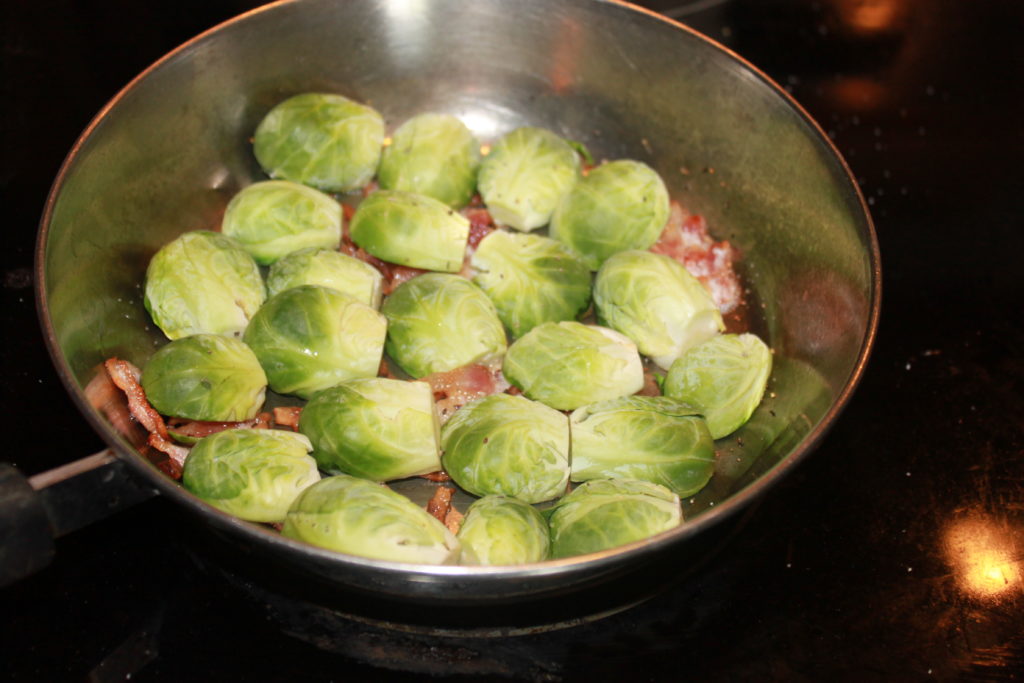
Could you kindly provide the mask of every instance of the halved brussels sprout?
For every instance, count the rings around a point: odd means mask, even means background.
[[[252,350],[242,341],[217,335],[201,334],[175,340],[162,347],[149,360],[142,371],[141,384],[151,405],[160,413],[164,415],[203,421],[239,421],[253,419],[263,405],[267,380],[264,372]]]
[[[154,255],[147,268],[143,303],[155,323],[171,340],[196,334],[206,333],[238,337],[242,335],[250,320],[265,300],[265,288],[257,265],[251,256],[233,240],[218,233],[207,231],[191,231],[183,234],[163,247]]]
[[[461,276],[438,273],[428,273],[414,278],[400,285],[385,301],[381,309],[388,321],[386,351],[402,369],[417,379],[436,372],[446,371],[504,353],[507,345],[505,333],[493,304],[480,289]]]
[[[687,402],[697,407],[704,414],[713,437],[717,439],[732,433],[747,421],[762,399],[771,369],[771,351],[754,333],[719,335],[689,350],[672,365],[665,380],[664,394]]]
[[[383,277],[378,270],[366,262],[332,249],[308,248],[290,254],[271,265],[266,282],[269,296],[273,296],[285,290],[304,285],[316,285],[338,290],[375,309],[379,309],[382,297]]]
[[[224,431],[202,438],[191,450],[185,462],[182,479],[185,488],[214,507],[242,519],[250,521],[271,523],[283,521],[290,506],[302,491],[321,479],[314,459],[308,455],[310,444],[306,437],[289,431],[261,429],[235,429]]]
[[[305,93],[290,98],[276,105],[257,126],[253,141],[255,158],[269,176],[298,182],[329,192],[348,192],[364,186],[373,178],[379,162],[384,135],[384,123],[381,115],[372,108],[335,94]]]
[[[601,551],[643,539],[674,528],[683,521],[679,497],[663,486],[645,481],[622,479],[598,479],[584,483],[565,496],[546,512],[551,530],[551,558],[561,558]]]
[[[662,178],[646,164],[632,160],[619,160],[604,164],[591,170],[587,176],[581,179],[561,201],[551,217],[550,236],[564,243],[581,256],[590,269],[597,270],[604,261],[617,252],[633,249],[647,249],[655,242],[665,227],[669,212],[669,197]]]
[[[594,298],[598,321],[624,334],[634,341],[641,353],[648,356],[663,369],[668,369],[673,361],[689,349],[711,338],[724,329],[722,317],[708,291],[682,264],[667,256],[646,251],[633,250],[618,253],[608,259],[598,271],[594,287]]]
[[[249,185],[234,196],[228,204],[222,223],[222,233],[236,240],[259,264],[267,265],[292,252],[309,247],[339,248],[341,238],[342,218],[341,205],[331,197],[315,189],[289,181],[265,181]]]
[[[422,195],[391,190],[378,190],[363,200],[353,217],[349,227],[352,241],[377,258],[393,263],[428,270],[455,273],[461,269],[469,233],[469,220],[438,200]]]
[[[270,386],[275,392],[308,398],[316,392],[350,379],[377,376],[387,329],[386,318],[370,307],[333,289],[310,285],[305,285],[284,291],[269,299],[253,318],[243,339],[255,353],[266,373]]]
[[[460,487],[478,496],[493,494],[513,496],[527,503],[537,503],[553,499],[565,493],[569,475],[569,426],[566,416],[551,408],[519,396],[496,394],[466,404],[445,423],[441,431],[442,460],[445,470]]]
[[[479,192],[495,222],[524,231],[529,231],[547,224],[560,200],[575,184],[579,176],[580,161],[576,151],[564,140],[550,131],[533,127],[521,127],[510,132],[495,143],[481,164],[478,179]]]
[[[313,455],[322,469],[328,472],[341,472],[376,481],[388,481],[441,470],[439,446],[439,426],[430,385],[424,382],[409,382],[385,378],[369,378],[349,381],[317,393],[304,408],[301,415],[299,429],[313,444]]]
[[[572,448],[572,482],[603,478],[623,478],[649,481],[665,486],[681,497],[692,495],[704,487],[713,474],[715,462],[714,442],[706,424],[698,410],[682,401],[666,397],[632,396],[578,408],[570,417]]]
[[[336,551],[381,560],[436,565],[457,563],[460,552],[460,542],[442,523],[410,500],[384,486],[365,479],[340,474],[326,478],[302,492],[289,511],[282,529],[282,535]]]
[[[497,229],[482,240],[471,258],[475,273],[473,280],[493,300],[499,316],[514,338],[518,338],[540,323],[572,320],[588,308],[591,291],[591,278],[589,269],[561,243],[539,235],[512,233]]]
[[[541,324],[513,343],[508,349],[503,364],[504,377],[528,397],[560,410],[573,410],[587,404],[621,397],[638,392],[644,383],[642,362],[635,344],[623,335],[606,328],[569,321]]]
[[[468,128],[454,115],[439,113],[425,113],[408,120],[395,131],[390,145],[384,148],[378,171],[378,182],[382,188],[412,192],[432,197],[456,209],[466,205],[474,193],[481,156],[479,143]]]
[[[544,561],[550,554],[550,535],[547,522],[539,511],[530,505],[513,497],[501,496],[486,496],[475,501],[468,508],[457,535],[462,545],[462,563],[476,565],[515,565]]]

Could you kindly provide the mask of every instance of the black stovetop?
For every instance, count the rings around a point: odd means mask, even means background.
[[[425,673],[555,680],[823,680],[999,680],[1024,677],[1024,193],[1019,159],[1024,155],[1024,6],[1013,0],[734,0],[675,2],[641,3],[688,22],[736,50],[788,89],[822,125],[851,165],[874,214],[881,247],[884,283],[883,312],[876,349],[860,388],[831,433],[813,455],[765,498],[714,560],[644,604],[599,621],[536,636],[490,640],[391,634],[371,624],[339,625],[334,637],[289,638],[275,610],[241,598],[196,566],[170,502],[157,499],[58,541],[55,563],[40,574],[0,592],[0,679],[21,680],[411,680]],[[0,207],[4,214],[2,389],[8,428],[4,456],[30,475],[103,448],[60,387],[38,330],[32,291],[32,258],[37,219],[62,158],[95,112],[140,70],[189,37],[256,4],[240,0],[140,3],[121,0],[11,0],[3,4]]]

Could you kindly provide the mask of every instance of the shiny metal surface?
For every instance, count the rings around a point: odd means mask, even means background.
[[[875,334],[880,300],[880,260],[870,218],[850,173],[822,132],[781,90],[740,58],[676,24],[624,4],[586,0],[430,0],[303,0],[269,5],[203,34],[157,63],[125,88],[93,121],[71,152],[54,185],[42,222],[37,254],[38,304],[52,354],[65,384],[91,424],[136,472],[255,561],[272,563],[319,581],[382,595],[432,602],[472,604],[560,594],[605,580],[671,551],[743,508],[809,452],[838,414],[862,373]],[[140,286],[147,261],[157,248],[182,231],[215,226],[231,194],[261,176],[247,140],[268,108],[289,95],[313,90],[338,92],[374,105],[392,127],[418,111],[439,110],[457,114],[484,140],[524,123],[544,126],[589,145],[596,158],[638,158],[656,167],[681,203],[706,217],[716,238],[730,240],[743,254],[741,265],[757,313],[755,325],[773,347],[776,360],[768,401],[742,433],[720,443],[719,470],[707,489],[687,504],[688,523],[671,532],[613,551],[517,568],[419,567],[347,557],[284,539],[267,529],[230,518],[197,500],[146,462],[86,401],[82,389],[103,359],[116,354],[141,366],[163,339],[142,308]]]

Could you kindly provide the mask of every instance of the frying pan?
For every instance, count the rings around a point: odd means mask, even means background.
[[[678,24],[623,2],[585,0],[295,0],[271,4],[222,24],[173,51],[131,82],[95,118],[70,151],[46,203],[37,245],[37,301],[46,340],[61,380],[84,416],[110,447],[107,452],[68,466],[78,477],[49,472],[26,485],[10,469],[0,473],[19,492],[4,499],[19,511],[46,509],[53,519],[56,503],[32,499],[50,492],[49,482],[85,480],[88,496],[112,507],[157,492],[202,526],[214,543],[253,565],[274,565],[289,580],[307,580],[383,598],[463,607],[542,599],[588,589],[685,548],[750,505],[811,451],[836,419],[862,374],[876,331],[880,299],[880,257],[871,221],[851,173],[821,130],[785,92],[737,55]],[[539,125],[587,145],[598,159],[635,158],[659,170],[672,194],[692,212],[705,216],[716,239],[728,239],[739,252],[752,328],[768,341],[776,356],[768,396],[747,427],[718,443],[718,465],[710,486],[684,504],[685,524],[671,531],[606,552],[518,567],[417,566],[346,556],[283,538],[269,528],[237,520],[208,506],[159,471],[91,402],[84,391],[104,359],[116,355],[140,366],[165,340],[142,308],[141,285],[148,260],[159,247],[186,230],[215,227],[230,196],[262,176],[248,141],[262,115],[287,96],[309,91],[338,92],[376,107],[392,127],[420,111],[443,111],[458,115],[484,141],[522,124]],[[414,499],[424,497],[428,482],[398,485]],[[21,565],[33,567],[27,550]]]

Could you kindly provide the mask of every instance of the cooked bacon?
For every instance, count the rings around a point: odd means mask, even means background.
[[[467,246],[468,250],[476,250],[481,240],[496,228],[492,217],[487,209],[483,208],[468,207],[459,212],[470,221],[470,228]]]
[[[458,534],[464,517],[462,513],[458,511],[456,507],[452,505],[445,516],[443,522],[448,529],[454,534]]]
[[[167,439],[161,437],[155,433],[151,433],[148,440],[149,445],[155,449],[167,455],[169,459],[157,463],[158,467],[174,479],[180,479],[182,474],[185,461],[189,453],[189,449],[185,447],[175,444]]]
[[[672,200],[669,217],[666,226],[658,240],[651,248],[652,252],[663,254],[676,260],[707,287],[715,303],[723,314],[729,313],[740,304],[742,294],[738,278],[733,268],[733,249],[727,241],[715,242],[708,233],[706,222],[702,216],[690,214],[677,202]]]
[[[652,370],[644,367],[643,379],[644,377],[644,382],[643,387],[635,394],[642,396],[661,396],[662,394],[661,390],[657,382],[656,377]]]
[[[299,421],[302,409],[300,406],[286,406],[284,407],[277,407],[273,408],[273,419],[275,426],[291,428],[294,431],[298,431]]]
[[[435,373],[421,379],[428,382],[433,390],[438,414],[443,423],[457,410],[467,403],[486,396],[503,392],[511,386],[502,375],[499,363],[486,364],[471,364],[448,371]]]
[[[260,413],[254,419],[242,421],[226,421],[222,422],[193,420],[178,418],[167,418],[167,431],[175,438],[184,437],[198,439],[223,431],[234,429],[248,429],[269,428],[271,419],[270,413]]]
[[[451,507],[451,500],[454,490],[443,486],[438,486],[435,490],[433,495],[426,505],[427,512],[443,523]]]
[[[136,448],[145,447],[149,433],[133,418],[129,409],[125,393],[115,385],[105,367],[97,366],[95,375],[85,388],[84,393],[89,404],[107,418],[116,431],[123,435]]]
[[[157,435],[165,441],[169,438],[164,421],[157,411],[150,405],[139,382],[141,371],[128,361],[112,358],[104,362],[106,370],[114,384],[126,394],[131,415],[149,432]]]
[[[419,475],[419,477],[433,482],[443,483],[451,481],[451,478],[443,469],[435,472]]]

